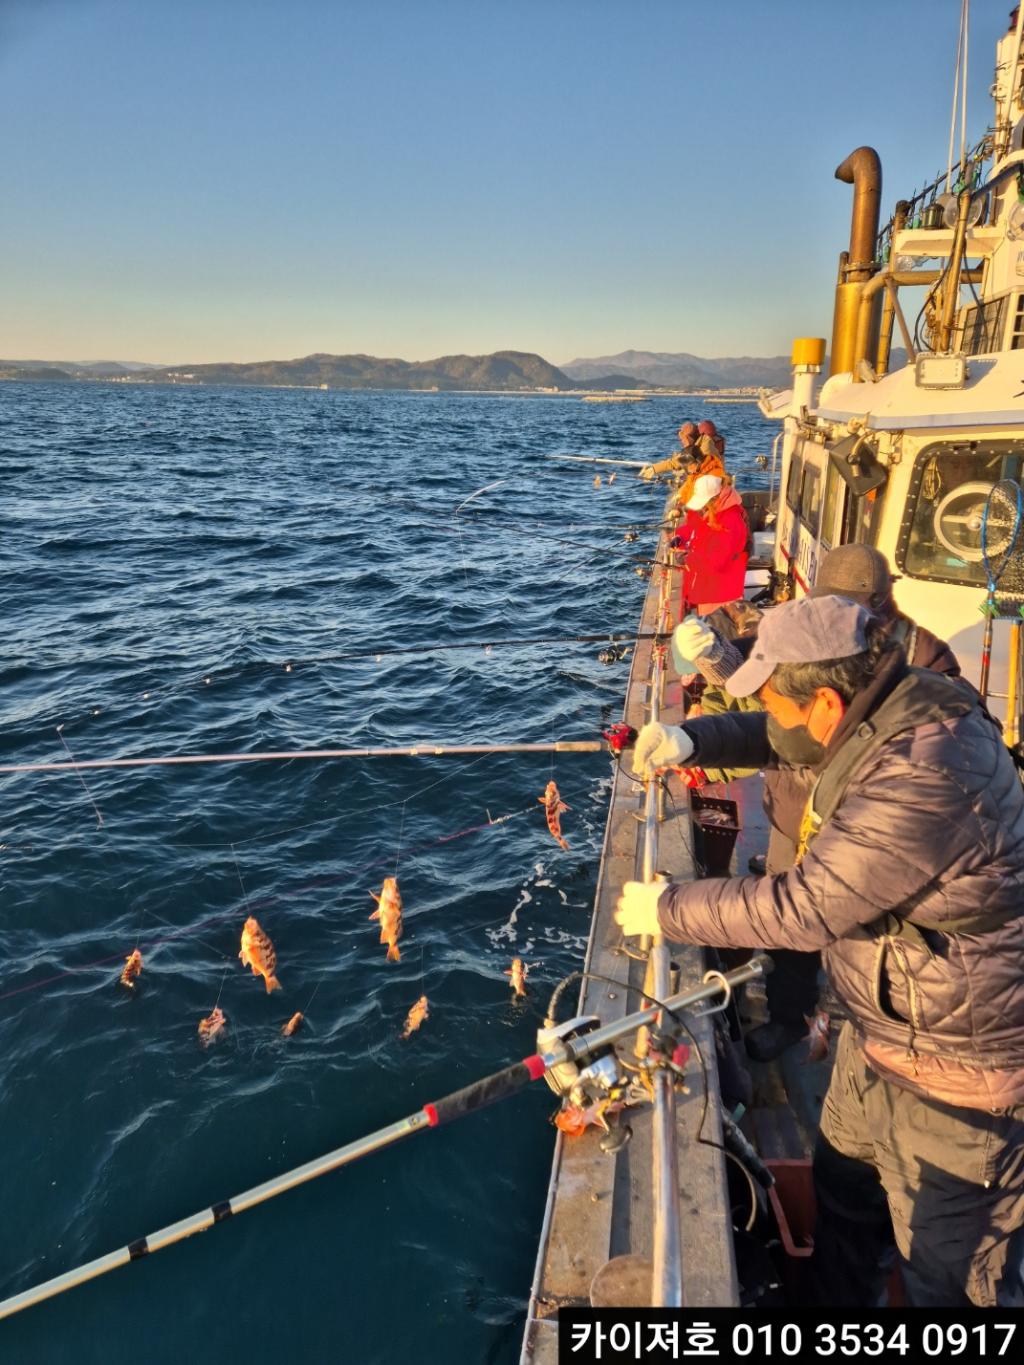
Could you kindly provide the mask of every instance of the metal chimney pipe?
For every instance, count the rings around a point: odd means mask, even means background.
[[[852,152],[835,171],[835,178],[854,186],[850,244],[845,262],[841,262],[835,302],[830,374],[852,372],[856,365],[857,327],[861,284],[876,274],[877,264],[874,258],[879,224],[882,177],[880,158],[873,148],[863,146]],[[876,349],[880,297],[875,302],[865,350],[869,354]]]

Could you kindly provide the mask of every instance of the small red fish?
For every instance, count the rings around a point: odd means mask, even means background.
[[[417,1031],[423,1022],[429,1017],[428,998],[423,994],[409,1010],[401,1036],[402,1040],[407,1040],[413,1032]]]
[[[119,983],[129,989],[134,989],[135,981],[141,973],[143,963],[141,951],[137,948],[125,959],[125,965],[120,975]]]
[[[504,974],[510,976],[510,986],[517,997],[526,997],[525,981],[528,974],[528,968],[519,957],[513,959],[511,967],[505,970]]]
[[[829,1014],[819,1011],[814,1017],[804,1016],[809,1030],[806,1040],[808,1045],[807,1063],[822,1061],[829,1053],[831,1032]]]
[[[276,966],[276,952],[270,939],[253,916],[249,916],[245,922],[241,938],[241,946],[239,957],[243,966],[250,966],[255,976],[263,976],[267,993],[280,988],[280,983],[274,974]]]
[[[397,944],[403,932],[402,915],[402,900],[396,877],[385,877],[379,894],[371,891],[370,895],[378,902],[378,908],[370,915],[369,920],[380,920],[380,942],[388,944],[388,951],[385,958],[389,961],[400,961],[400,954]]]
[[[227,1022],[226,1017],[220,1007],[215,1007],[210,1015],[200,1021],[198,1028],[199,1043],[204,1049],[214,1042],[226,1026]]]
[[[549,831],[563,849],[568,850],[569,845],[562,835],[560,821],[560,814],[571,809],[562,800],[556,783],[552,780],[547,784],[544,795],[537,799],[544,805]]]
[[[289,1037],[296,1033],[301,1026],[304,1020],[304,1016],[302,1012],[296,1012],[281,1029],[281,1035],[284,1037]]]

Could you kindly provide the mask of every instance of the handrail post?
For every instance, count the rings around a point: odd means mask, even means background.
[[[674,1078],[665,1067],[658,1067],[653,1073],[652,1162],[654,1209],[652,1304],[657,1307],[682,1307],[682,1273],[678,1159]],[[646,793],[643,851],[643,881],[657,881],[658,830],[661,784],[649,778]],[[670,949],[660,931],[649,942],[649,989],[656,1000],[665,1001],[671,993]],[[652,723],[660,720],[665,674],[665,645],[656,643],[652,651],[648,719]],[[670,575],[663,567],[657,628],[660,635],[668,623]]]

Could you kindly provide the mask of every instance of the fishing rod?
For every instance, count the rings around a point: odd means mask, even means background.
[[[393,757],[431,757],[455,755],[513,753],[594,753],[604,751],[605,745],[599,739],[534,743],[443,745],[428,743],[407,747],[388,747],[254,752],[110,759],[75,760],[55,762],[0,765],[0,773],[51,772],[130,768],[153,766],[179,766],[242,762]]]
[[[598,463],[638,468],[646,468],[650,461],[642,461],[602,457],[594,457],[563,454],[552,454],[545,457],[551,460]]]
[[[641,1027],[654,1024],[662,1014],[689,1009],[769,972],[773,964],[767,956],[759,953],[742,966],[726,974],[714,973],[699,986],[574,1037],[552,1039],[549,1050],[529,1056],[422,1107],[414,1113],[247,1190],[135,1240],[113,1252],[96,1258],[0,1302],[0,1320],[132,1262],[139,1260],[296,1187],[419,1132],[441,1126],[514,1095],[524,1087],[559,1068],[575,1071],[580,1062],[611,1055],[614,1042]]]
[[[370,657],[378,657],[469,649],[491,649],[497,647],[581,643],[606,643],[613,644],[661,638],[654,634],[630,631],[567,636],[511,638],[382,648],[371,648],[326,656],[315,656],[302,662],[307,665],[360,659]]]

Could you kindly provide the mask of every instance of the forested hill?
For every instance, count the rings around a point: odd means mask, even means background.
[[[366,355],[335,355],[319,353],[295,360],[183,365],[148,371],[138,378],[145,382],[306,386],[326,385],[332,389],[450,390],[574,390],[578,384],[537,354],[505,351],[483,356],[454,355],[413,363],[395,358],[382,359]]]

